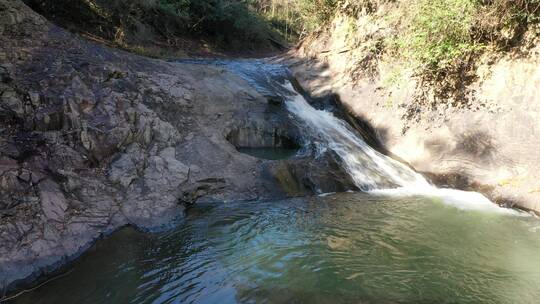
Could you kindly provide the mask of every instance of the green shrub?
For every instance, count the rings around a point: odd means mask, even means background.
[[[405,28],[399,32],[392,42],[399,52],[429,71],[439,71],[449,67],[462,64],[462,60],[490,45],[498,45],[507,46],[517,44],[529,25],[540,22],[540,0],[419,0],[411,1],[410,14],[400,15],[401,21],[405,24]]]
[[[527,30],[529,26],[540,22],[540,0],[515,0],[511,1],[505,0],[477,0],[480,4],[480,8],[476,22],[476,39],[489,42],[503,47],[507,47],[517,43],[520,39],[522,34]]]
[[[223,48],[236,50],[247,48],[264,48],[270,46],[270,40],[279,42],[283,40],[264,18],[251,8],[253,3],[261,0],[83,0],[23,0],[39,12],[51,18],[61,25],[71,29],[90,33],[121,45],[136,41],[158,41],[173,46],[187,36],[206,41],[213,45]],[[143,37],[150,32],[155,33],[158,37],[151,36]],[[141,28],[147,29],[141,34]]]
[[[185,30],[191,33],[206,35],[214,38],[223,44],[248,41],[254,44],[266,43],[274,34],[266,22],[258,15],[249,8],[249,1],[241,0],[158,0],[157,3],[160,9],[175,14],[184,24]]]
[[[298,0],[298,9],[301,15],[303,20],[304,26],[308,31],[313,31],[319,29],[323,25],[329,23],[336,13],[338,6],[340,0]]]
[[[442,69],[454,63],[470,53],[480,49],[482,45],[474,41],[472,34],[477,8],[475,0],[417,0],[410,9],[410,15],[401,16],[405,25],[404,29],[390,42],[396,47],[399,54],[403,55],[417,64],[431,70],[437,70]]]
[[[299,9],[298,8],[298,0],[250,0],[250,7],[266,20],[271,27],[279,32],[288,42],[296,42],[299,37],[304,33],[304,23]]]

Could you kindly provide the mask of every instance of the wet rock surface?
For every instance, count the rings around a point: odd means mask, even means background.
[[[441,186],[482,192],[498,204],[517,207],[540,213],[540,139],[538,132],[540,128],[540,98],[538,92],[540,85],[540,49],[537,45],[522,54],[517,50],[499,58],[490,53],[478,59],[477,80],[467,87],[456,88],[470,95],[468,100],[448,100],[432,103],[424,91],[425,87],[412,74],[395,78],[395,71],[403,71],[402,66],[379,59],[371,61],[377,68],[375,78],[357,62],[359,54],[352,51],[343,53],[339,50],[352,48],[360,52],[365,48],[350,45],[347,36],[339,35],[340,31],[335,30],[307,40],[295,50],[276,61],[290,66],[293,74],[309,92],[326,100],[331,96],[336,96],[342,108],[362,122],[362,130],[373,130],[364,138],[373,146],[406,162]],[[372,34],[380,35],[388,29],[372,26],[372,22],[366,22],[366,31],[358,31],[365,40],[360,45],[365,46],[374,41]]]
[[[199,201],[223,201],[273,198],[355,188],[330,155],[314,160],[309,151],[293,159],[279,162],[265,161],[239,153],[226,137],[234,130],[258,124],[263,129],[274,125],[286,126],[290,136],[300,136],[299,128],[276,102],[272,102],[243,79],[221,67],[159,61],[140,57],[92,44],[49,23],[19,1],[0,0],[0,290],[10,290],[53,270],[77,256],[98,238],[128,224],[147,230],[166,228],[181,219],[185,207]]]

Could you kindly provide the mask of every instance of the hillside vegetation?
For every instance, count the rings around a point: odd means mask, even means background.
[[[501,0],[298,0],[299,6],[302,11],[303,23],[316,35],[324,34],[331,35],[342,30],[350,43],[350,48],[356,50],[358,65],[351,73],[365,75],[371,73],[378,74],[380,61],[394,61],[393,72],[384,82],[391,84],[411,76],[419,78],[419,84],[432,90],[431,94],[438,100],[448,100],[457,97],[452,95],[463,93],[463,87],[472,82],[476,76],[475,70],[480,57],[487,54],[493,59],[509,52],[525,52],[533,45],[540,32],[538,25],[540,21],[540,0],[517,0],[513,1]]]
[[[289,25],[292,21],[286,22],[286,1],[275,4],[252,0],[80,0],[24,0],[29,6],[55,23],[70,30],[124,49],[156,57],[179,55],[219,55],[250,54],[250,52],[264,52],[285,48],[297,35]]]
[[[401,63],[404,69],[413,70],[423,84],[434,84],[437,89],[436,95],[447,98],[448,92],[473,79],[476,59],[487,52],[492,52],[494,56],[523,47],[529,40],[525,39],[526,33],[537,37],[540,18],[540,0],[283,0],[72,0],[68,1],[36,0],[25,0],[31,7],[63,27],[128,50],[156,57],[168,56],[233,55],[264,55],[276,50],[283,50],[304,38],[335,30],[331,25],[334,20],[345,20],[347,34],[354,48],[363,49],[357,72],[377,72],[372,61],[385,57]],[[366,35],[366,21],[370,28],[377,27],[379,31]],[[389,83],[400,78],[401,71],[396,70]]]

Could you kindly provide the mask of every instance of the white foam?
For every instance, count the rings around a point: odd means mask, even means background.
[[[439,200],[444,204],[452,206],[461,210],[470,210],[494,213],[525,216],[527,214],[514,209],[504,208],[501,207],[491,201],[486,197],[478,192],[466,191],[430,186],[425,188],[411,188],[403,187],[392,189],[377,189],[370,191],[372,195],[379,195],[400,197],[415,196],[421,196]]]
[[[444,203],[463,210],[474,210],[517,215],[522,213],[515,210],[500,207],[492,202],[480,193],[450,189],[441,189],[430,184],[424,177],[405,165],[374,150],[359,136],[350,127],[346,122],[336,117],[330,112],[313,108],[301,95],[294,91],[293,86],[289,83],[284,86],[293,94],[287,100],[286,105],[289,111],[305,122],[318,143],[318,149],[322,151],[326,148],[333,150],[343,161],[344,168],[361,190],[377,195],[404,196],[422,196],[439,199]]]
[[[336,192],[329,192],[325,193],[322,193],[317,196],[321,197],[325,197],[330,196],[336,194]]]

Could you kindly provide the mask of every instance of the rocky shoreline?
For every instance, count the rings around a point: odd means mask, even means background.
[[[182,218],[184,209],[191,204],[201,201],[251,200],[286,197],[354,188],[349,178],[341,172],[332,155],[314,160],[309,153],[288,160],[270,161],[239,153],[234,145],[246,143],[255,147],[281,144],[283,137],[303,145],[298,126],[272,96],[263,96],[243,79],[220,67],[153,60],[91,43],[54,25],[35,13],[20,1],[0,0],[0,291],[13,291],[56,269],[79,255],[99,238],[127,225],[150,231],[169,227]]]
[[[97,240],[127,225],[146,231],[158,231],[172,227],[182,219],[185,209],[195,203],[274,199],[356,189],[351,179],[341,168],[338,157],[330,151],[316,157],[301,124],[288,114],[279,96],[257,90],[257,86],[222,66],[189,62],[170,62],[142,57],[89,42],[52,24],[18,0],[0,0],[0,296],[36,282],[76,258]],[[336,108],[336,114],[360,131],[368,143],[381,151],[398,157],[431,176],[436,183],[457,188],[480,190],[501,204],[514,205],[531,210],[540,210],[538,176],[540,160],[536,148],[540,144],[535,133],[539,111],[534,92],[539,73],[533,57],[521,66],[501,63],[492,76],[477,84],[479,94],[499,106],[496,110],[445,109],[448,120],[434,119],[442,112],[423,109],[423,115],[433,118],[412,123],[406,116],[407,108],[388,104],[388,98],[411,100],[411,90],[388,92],[368,79],[355,83],[347,81],[345,57],[342,53],[325,53],[324,58],[312,54],[313,44],[297,50],[282,62],[290,66],[300,84],[315,94],[314,106]],[[290,159],[266,160],[239,153],[237,148],[297,148],[303,152]],[[521,87],[524,74],[532,81]],[[524,103],[529,104],[526,110],[519,110]]]

